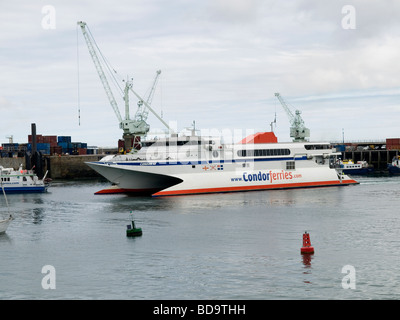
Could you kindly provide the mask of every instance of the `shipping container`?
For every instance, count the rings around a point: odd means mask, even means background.
[[[41,153],[46,155],[50,155],[50,144],[48,143],[37,143],[36,147],[37,151]],[[32,152],[32,145],[33,144],[29,143],[27,145],[27,150],[31,152]]]
[[[67,142],[58,142],[58,147],[59,145],[62,149],[62,153],[69,153],[70,155],[72,148],[72,144]]]
[[[50,153],[51,155],[55,155],[62,154],[63,153],[62,148],[61,146],[50,146]]]
[[[390,145],[396,145],[396,146],[400,145],[400,138],[387,138],[386,141],[386,145],[392,146]]]
[[[87,154],[98,154],[98,147],[90,146],[87,148]]]
[[[336,152],[345,152],[346,148],[346,146],[344,145],[335,145],[334,148],[336,148]]]
[[[43,142],[43,138],[41,134],[36,134],[36,142],[40,142],[41,143]],[[28,135],[28,142],[31,143],[32,143],[32,135]]]
[[[17,143],[4,143],[2,144],[3,150],[4,151],[8,151],[12,152],[14,151],[18,151],[19,147],[19,144]]]
[[[57,136],[43,136],[43,139],[45,143],[57,142]]]
[[[28,144],[26,143],[22,143],[24,144],[20,144],[18,148],[18,151],[22,152],[26,152],[27,150],[27,148]]]
[[[72,139],[71,141],[71,136],[58,136],[58,138],[57,142],[64,142],[71,143]]]
[[[85,148],[78,148],[78,154],[81,155],[86,155],[87,153],[87,149]]]
[[[53,147],[57,146],[57,136],[43,136],[43,141],[44,143],[48,143]]]

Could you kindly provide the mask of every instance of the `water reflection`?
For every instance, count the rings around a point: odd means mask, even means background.
[[[39,224],[43,221],[44,215],[45,210],[42,208],[33,208],[32,211],[33,224]]]
[[[301,257],[302,255],[302,260],[303,264],[305,267],[306,268],[311,268],[311,262],[313,258],[314,255],[312,254],[302,254]]]
[[[2,232],[4,233],[0,233],[0,243],[6,243],[4,242],[11,243],[12,243],[12,240],[7,233],[8,232]]]
[[[303,275],[311,275],[312,265],[311,267],[311,262],[313,258],[313,254],[301,254],[302,258],[302,260],[304,267]],[[307,280],[303,280],[303,282],[307,284],[311,284],[311,281]]]

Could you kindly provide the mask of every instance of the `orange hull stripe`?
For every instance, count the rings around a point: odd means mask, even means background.
[[[105,189],[95,192],[95,194],[107,194],[122,193],[127,192],[123,189],[118,188],[120,189],[113,188],[115,189]]]
[[[275,189],[292,188],[311,187],[338,186],[352,184],[359,184],[354,180],[350,179],[348,180],[342,180],[342,182],[332,181],[308,182],[301,183],[279,184],[270,185],[250,186],[229,187],[213,188],[192,189],[171,191],[161,191],[153,194],[153,196],[183,195],[188,194],[214,193],[222,192],[243,191]]]

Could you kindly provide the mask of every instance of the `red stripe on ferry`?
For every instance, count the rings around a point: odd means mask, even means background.
[[[347,185],[352,184],[358,184],[358,182],[352,179],[342,180],[342,182],[333,181],[311,182],[298,183],[282,184],[269,185],[253,186],[225,187],[217,188],[211,188],[193,189],[170,191],[160,191],[152,195],[154,196],[164,196],[197,194],[210,193],[230,192],[237,191],[251,191],[273,189],[286,189],[291,188],[312,187],[335,186]]]

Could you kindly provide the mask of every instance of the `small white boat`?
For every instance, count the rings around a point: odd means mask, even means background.
[[[1,220],[0,221],[0,234],[6,232],[7,229],[10,223],[13,219],[12,215],[10,215],[9,218]]]
[[[37,175],[31,170],[23,170],[22,163],[17,171],[12,168],[5,168],[0,165],[0,179],[5,192],[8,193],[35,193],[46,192],[49,185],[49,179],[46,179],[47,171],[43,179],[39,179]]]

